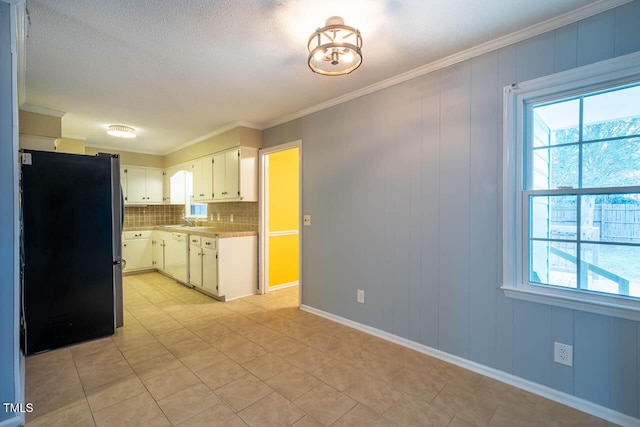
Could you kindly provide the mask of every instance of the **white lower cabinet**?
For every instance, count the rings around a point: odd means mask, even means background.
[[[257,290],[257,236],[242,236],[244,237],[222,238],[218,238],[218,269],[217,273],[218,279],[218,296],[226,300],[231,300],[254,294]]]
[[[149,269],[153,268],[152,255],[152,249],[151,230],[147,230],[143,231],[128,231],[123,233],[122,248],[122,258],[127,262],[122,272],[131,272],[141,270]]]
[[[201,243],[201,236],[189,235],[189,284],[195,287],[202,287],[202,266]]]
[[[216,249],[217,243],[217,238],[190,235],[189,240],[189,283],[195,287],[213,295],[218,297],[217,280],[217,253]]]
[[[218,289],[218,276],[217,272],[218,268],[217,245],[217,239],[213,238],[202,238],[201,254],[202,266],[202,286],[204,290],[216,296],[219,296]]]
[[[190,245],[189,256],[190,277],[189,282],[195,288],[203,291],[224,301],[235,299],[254,294],[257,289],[257,236],[252,236],[225,238],[202,237],[190,234],[189,241]]]
[[[154,230],[152,234],[152,263],[153,267],[162,272],[165,272],[165,251],[166,245],[171,236],[171,233]]]

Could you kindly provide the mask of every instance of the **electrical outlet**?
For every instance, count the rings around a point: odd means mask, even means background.
[[[363,304],[365,303],[364,297],[365,299],[364,290],[358,289],[357,292],[357,302]]]
[[[230,214],[230,222],[234,222],[234,214]]]
[[[565,365],[571,367],[572,365],[572,346],[556,342],[554,344],[554,362]]]
[[[306,226],[310,226],[311,224],[311,215],[304,215],[303,218],[303,224]]]

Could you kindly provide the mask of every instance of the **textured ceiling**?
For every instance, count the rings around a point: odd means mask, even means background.
[[[87,145],[142,152],[163,154],[207,134],[237,122],[251,123],[261,127],[282,117],[319,104],[416,68],[460,51],[554,17],[593,2],[589,0],[455,0],[196,0],[180,1],[158,0],[27,0],[30,23],[26,45],[26,104],[66,112],[63,122],[63,136],[85,138]],[[339,77],[320,76],[311,72],[306,65],[306,43],[310,34],[331,15],[343,16],[347,24],[360,29],[364,40],[362,66],[352,74]],[[125,124],[138,129],[138,138],[125,140],[108,136],[105,131],[108,124]]]

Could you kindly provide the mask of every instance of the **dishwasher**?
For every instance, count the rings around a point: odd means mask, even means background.
[[[183,233],[172,233],[172,237],[169,240],[166,248],[167,252],[165,255],[165,264],[166,272],[175,279],[183,284],[187,284],[187,242],[188,244],[187,234]]]

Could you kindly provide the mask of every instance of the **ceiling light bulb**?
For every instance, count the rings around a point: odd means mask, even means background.
[[[322,50],[318,50],[314,55],[314,59],[317,61],[321,61],[322,60],[324,56],[324,52]]]
[[[110,125],[107,132],[109,135],[121,138],[132,138],[136,137],[135,130],[129,126],[119,125]]]
[[[345,53],[343,54],[342,59],[347,62],[352,62],[354,58],[354,55],[352,51],[348,49],[347,49]]]

